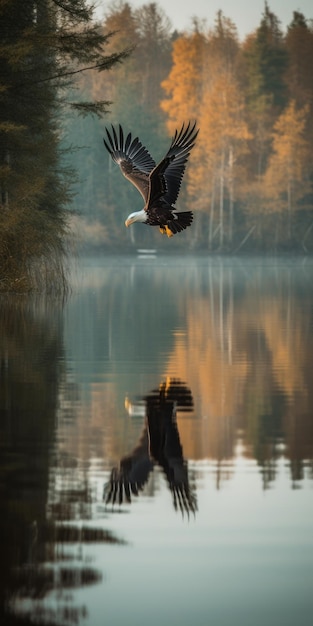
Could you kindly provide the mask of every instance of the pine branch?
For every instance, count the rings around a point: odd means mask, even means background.
[[[85,21],[87,22],[91,20],[93,13],[94,9],[94,5],[90,5],[87,9],[86,5],[81,8],[79,6],[74,9],[71,2],[70,3],[65,0],[53,0],[53,3],[62,10],[69,14],[74,18]]]
[[[18,88],[23,87],[27,87],[52,81],[65,78],[79,74],[87,71],[96,70],[99,72],[110,69],[115,64],[121,61],[128,56],[129,52],[128,50],[119,53],[115,53],[107,57],[101,62],[85,67],[65,72],[58,73],[54,75],[32,81],[28,81],[20,83],[16,83],[14,86]]]
[[[79,114],[83,117],[85,117],[90,114],[97,115],[99,118],[107,112],[107,107],[113,103],[109,101],[99,101],[93,102],[85,101],[83,102],[68,102],[69,106],[75,110]]]

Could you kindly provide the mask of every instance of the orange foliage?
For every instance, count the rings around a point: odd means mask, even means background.
[[[167,79],[162,82],[162,86],[169,99],[161,101],[161,107],[168,115],[168,120],[167,125],[170,133],[173,133],[177,125],[188,119],[196,119],[198,112],[199,102],[201,98],[203,71],[203,66],[206,43],[204,35],[196,31],[193,35],[179,37],[174,43],[172,56],[173,62],[172,68]]]
[[[289,202],[289,209],[294,205],[295,201],[303,197],[308,190],[308,186],[304,182],[308,177],[307,167],[309,152],[309,144],[305,134],[306,124],[309,110],[307,106],[297,110],[295,103],[293,100],[288,106],[275,123],[273,135],[273,153],[270,159],[267,171],[264,178],[266,194],[276,200],[282,194],[286,193],[286,200],[279,205],[283,208]]]

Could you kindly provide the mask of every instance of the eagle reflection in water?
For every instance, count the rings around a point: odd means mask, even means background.
[[[187,462],[184,458],[176,420],[176,411],[191,411],[193,407],[192,394],[185,384],[176,379],[169,378],[156,389],[143,398],[138,408],[144,411],[144,427],[139,442],[132,452],[120,460],[119,466],[112,469],[109,482],[104,487],[104,503],[121,504],[126,501],[130,504],[132,495],[137,496],[144,487],[155,465],[159,466],[163,470],[172,495],[174,508],[184,513],[195,513],[197,509],[197,501],[194,487],[189,481]],[[131,414],[135,405],[128,403],[128,409]]]

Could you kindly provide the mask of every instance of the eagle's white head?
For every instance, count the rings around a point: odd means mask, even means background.
[[[137,222],[146,222],[147,216],[147,215],[143,208],[141,211],[131,213],[127,218],[125,222],[126,227],[130,226],[132,223]]]

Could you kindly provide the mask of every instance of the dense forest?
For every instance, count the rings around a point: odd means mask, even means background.
[[[148,245],[168,250],[189,250],[228,252],[287,252],[310,253],[313,249],[313,199],[312,188],[313,166],[313,76],[311,65],[313,54],[313,22],[295,10],[286,33],[282,32],[279,19],[266,3],[257,28],[243,42],[239,41],[235,24],[219,11],[211,28],[195,19],[189,32],[179,33],[173,30],[167,16],[156,3],[146,4],[136,11],[128,2],[114,2],[109,9],[102,28],[104,33],[115,32],[110,41],[112,49],[133,46],[133,52],[117,69],[100,77],[92,72],[81,79],[81,97],[107,98],[112,102],[109,115],[103,121],[69,121],[68,130],[72,143],[78,140],[85,150],[75,153],[73,163],[81,174],[74,205],[81,215],[77,221],[83,229],[85,239],[108,249]],[[102,137],[108,123],[121,123],[124,129],[139,137],[156,159],[161,158],[175,129],[185,120],[197,120],[200,130],[196,146],[192,152],[177,207],[194,209],[195,219],[192,227],[169,242],[155,229],[135,225],[128,229],[123,228],[124,219],[130,211],[141,209],[141,200],[103,150]]]
[[[150,246],[169,251],[183,250],[225,253],[250,252],[286,252],[311,253],[313,249],[313,77],[311,66],[313,55],[313,21],[295,10],[286,32],[282,32],[279,19],[265,2],[259,25],[243,42],[239,40],[235,24],[219,11],[212,26],[194,19],[188,32],[176,32],[162,9],[155,3],[144,4],[137,10],[129,3],[118,0],[109,4],[103,23],[96,23],[91,4],[85,0],[27,0],[22,4],[16,0],[0,0],[0,249],[0,289],[30,289],[43,283],[51,285],[64,279],[63,257],[74,234],[83,249],[117,252]],[[121,175],[104,149],[102,139],[107,124],[121,123],[125,130],[139,136],[156,160],[162,156],[176,127],[188,119],[197,120],[200,130],[196,146],[192,153],[177,206],[194,210],[194,225],[170,241],[155,229],[137,225],[125,230],[124,221],[129,212],[141,208],[140,196]]]
[[[81,101],[74,90],[79,75],[91,67],[100,75],[124,58],[128,50],[113,53],[106,51],[110,35],[104,35],[93,21],[93,11],[86,0],[16,0],[0,0],[0,290],[63,289],[66,282],[64,259],[68,251],[69,213],[74,173],[67,158],[68,150],[62,141],[64,119],[70,115],[92,113],[100,114],[108,108],[104,99]]]

